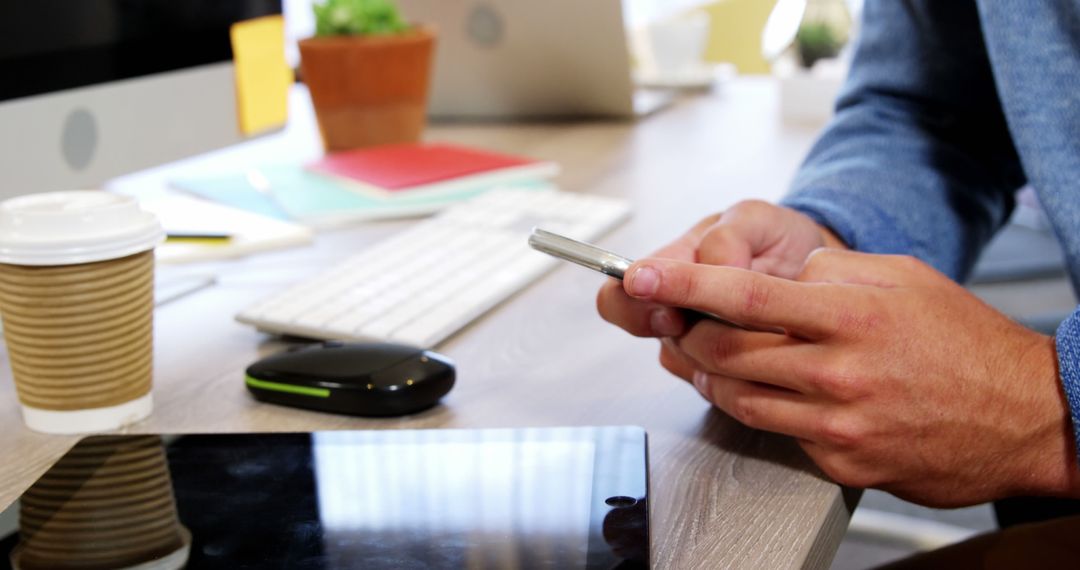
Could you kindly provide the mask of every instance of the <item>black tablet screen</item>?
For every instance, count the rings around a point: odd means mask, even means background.
[[[17,518],[21,527],[3,542],[20,568],[126,568],[153,561],[184,563],[187,568],[377,569],[446,568],[646,568],[649,558],[645,432],[633,426],[480,430],[348,431],[293,434],[251,434],[156,436],[97,436],[83,440],[3,514],[5,523]]]

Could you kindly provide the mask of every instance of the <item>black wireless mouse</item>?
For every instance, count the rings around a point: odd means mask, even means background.
[[[246,369],[246,385],[256,399],[270,403],[352,415],[371,416],[393,416],[414,413],[434,406],[453,386],[455,379],[453,363],[443,355],[411,346],[380,343],[355,343],[330,342],[265,357]]]

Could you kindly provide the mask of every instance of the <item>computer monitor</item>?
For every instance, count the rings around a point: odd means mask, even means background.
[[[282,12],[281,0],[0,0],[0,199],[27,193],[95,186],[115,176],[241,141],[236,114],[236,100],[229,29],[237,21]]]

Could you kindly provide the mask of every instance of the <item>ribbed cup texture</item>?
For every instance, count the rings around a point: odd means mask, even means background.
[[[150,393],[153,368],[153,251],[148,251],[119,259],[82,264],[44,267],[0,264],[0,304],[4,333],[19,398],[23,404],[39,409],[65,411],[112,406],[131,401]]]
[[[23,495],[20,512],[20,541],[12,559],[24,570],[43,569],[92,569],[123,568],[158,559],[177,551],[184,546],[186,533],[179,521],[163,446],[159,436],[98,436],[82,441],[52,468]]]

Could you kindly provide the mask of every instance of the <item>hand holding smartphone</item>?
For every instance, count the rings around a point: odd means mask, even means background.
[[[632,260],[590,244],[538,228],[533,228],[528,243],[532,248],[555,257],[581,265],[620,280],[624,279],[625,273],[633,262]],[[712,313],[687,309],[682,309],[688,313],[700,318],[705,318],[725,325],[744,330],[785,334],[783,330],[775,329],[760,329],[732,322]]]

